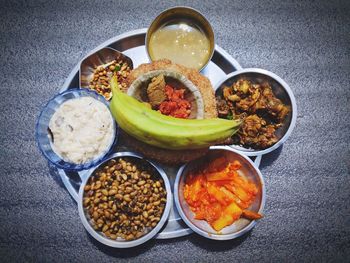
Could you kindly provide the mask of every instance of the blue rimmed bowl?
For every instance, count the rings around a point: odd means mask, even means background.
[[[88,169],[97,165],[104,161],[105,157],[110,154],[113,148],[117,141],[118,137],[118,127],[115,121],[113,121],[113,133],[113,137],[110,144],[106,149],[106,151],[101,154],[91,161],[81,164],[77,164],[65,161],[64,159],[53,150],[51,137],[48,130],[50,120],[60,105],[68,100],[83,97],[90,97],[95,99],[101,102],[109,108],[109,104],[104,97],[100,95],[93,91],[86,89],[71,89],[62,93],[61,93],[54,97],[45,105],[40,114],[36,124],[36,132],[35,134],[37,143],[40,150],[43,155],[47,160],[58,168],[66,170],[77,171]]]

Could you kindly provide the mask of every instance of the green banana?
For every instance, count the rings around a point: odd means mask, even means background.
[[[238,131],[240,122],[232,120],[228,120],[216,118],[210,119],[182,119],[164,115],[151,109],[134,98],[124,93],[120,90],[117,78],[113,77],[111,80],[112,98],[110,105],[110,109],[119,126],[130,135],[146,143],[162,148],[175,150],[205,148],[222,142]]]

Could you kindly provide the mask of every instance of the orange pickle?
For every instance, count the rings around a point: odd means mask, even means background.
[[[184,187],[184,197],[191,210],[195,215],[195,219],[200,220],[205,220],[212,226],[214,230],[219,231],[225,227],[230,225],[235,221],[242,217],[253,220],[263,218],[260,214],[247,210],[253,202],[258,192],[257,186],[241,173],[243,172],[238,172],[242,166],[238,160],[229,160],[224,157],[219,157],[214,159],[196,171],[193,171],[187,176]]]

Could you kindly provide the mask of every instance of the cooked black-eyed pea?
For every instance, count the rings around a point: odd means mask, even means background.
[[[144,211],[142,214],[144,218],[148,218],[148,216],[149,216],[147,211]]]
[[[151,219],[151,222],[156,222],[160,221],[160,218],[159,217],[155,217]]]
[[[129,186],[125,188],[125,192],[126,194],[130,194],[133,190],[133,188]]]
[[[106,232],[109,228],[110,227],[106,224],[105,224],[102,229],[102,232]]]
[[[114,240],[116,240],[117,239],[117,235],[116,234],[112,234],[108,237]]]
[[[111,216],[111,215],[108,210],[104,210],[104,214],[106,218],[110,218]]]
[[[154,213],[154,209],[150,209],[146,212],[148,212],[148,214],[153,214]]]
[[[126,174],[125,173],[121,174],[121,175],[124,181],[126,181],[128,178]]]
[[[90,202],[90,198],[86,197],[88,198],[84,198],[83,203],[84,206],[87,206]]]
[[[145,234],[142,232],[137,232],[136,237],[137,238],[139,238],[143,236]]]
[[[121,174],[119,172],[116,177],[119,184],[117,185],[119,185],[122,180]]]
[[[101,186],[101,181],[97,181],[94,188],[96,190],[100,188]]]
[[[95,221],[97,221],[99,217],[99,215],[97,211],[94,211],[92,215]]]
[[[117,193],[116,189],[112,188],[112,189],[108,191],[108,195],[111,196],[116,194]]]
[[[131,240],[134,239],[134,235],[132,234],[128,234],[130,235],[127,235],[125,239],[127,240]]]
[[[145,180],[142,180],[138,182],[137,184],[138,186],[142,186],[147,182]]]
[[[123,199],[127,202],[129,202],[127,203],[131,202],[130,195],[126,194],[127,195],[124,195]]]

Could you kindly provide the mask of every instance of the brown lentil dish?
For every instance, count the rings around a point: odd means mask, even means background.
[[[101,65],[94,69],[93,77],[89,84],[89,88],[104,96],[107,100],[111,100],[112,94],[111,89],[109,83],[110,80],[114,75],[118,77],[118,81],[123,89],[127,89],[126,79],[128,76],[131,70],[126,61],[118,60],[114,60],[109,63],[104,65]]]
[[[277,129],[281,127],[285,118],[290,111],[289,107],[283,104],[281,100],[276,97],[273,92],[270,84],[266,82],[258,84],[246,79],[239,79],[230,86],[224,86],[222,90],[222,94],[216,97],[219,117],[229,119],[242,119],[243,121],[239,131],[232,137],[231,143],[238,144],[244,147],[250,147],[254,149],[264,149],[270,147],[278,141],[276,134]]]
[[[133,240],[141,237],[147,233],[158,224],[165,208],[167,193],[162,179],[157,176],[141,163],[137,165],[133,164],[132,159],[124,158],[117,158],[111,160],[105,165],[97,170],[89,179],[84,188],[83,203],[84,210],[88,217],[88,221],[96,231],[100,231],[107,237],[113,240],[119,238],[127,240]]]

